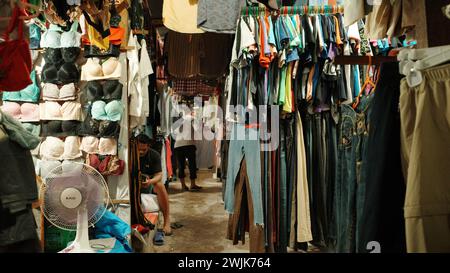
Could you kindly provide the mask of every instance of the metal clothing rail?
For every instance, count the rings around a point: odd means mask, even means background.
[[[266,12],[276,16],[279,15],[292,15],[297,14],[301,15],[306,14],[324,14],[343,13],[344,9],[342,5],[333,5],[311,6],[305,5],[303,6],[285,6],[281,7],[277,10],[271,10],[264,7],[246,7],[242,8],[241,12],[241,16],[252,16],[259,15]]]

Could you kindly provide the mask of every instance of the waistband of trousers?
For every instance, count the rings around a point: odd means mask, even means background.
[[[427,69],[422,71],[422,73],[423,77],[429,80],[438,81],[445,81],[450,80],[450,64],[445,64],[443,65]]]

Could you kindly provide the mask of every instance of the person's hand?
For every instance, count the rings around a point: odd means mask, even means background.
[[[141,187],[144,188],[148,188],[151,184],[151,180],[148,176],[146,179],[146,180],[141,183]]]

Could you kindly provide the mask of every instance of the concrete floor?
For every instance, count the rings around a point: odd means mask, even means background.
[[[165,245],[161,246],[153,246],[152,239],[153,232],[147,239],[147,246],[143,252],[150,252],[165,253],[169,252],[178,253],[215,253],[219,252],[234,253],[249,253],[248,238],[245,245],[233,245],[231,241],[226,239],[226,232],[228,220],[228,215],[224,209],[222,198],[222,183],[212,178],[212,173],[208,171],[201,171],[198,173],[199,181],[197,184],[204,188],[198,192],[182,192],[179,180],[170,183],[169,188],[169,194],[172,222],[178,222],[184,226],[178,229],[173,229],[173,236],[165,236]]]

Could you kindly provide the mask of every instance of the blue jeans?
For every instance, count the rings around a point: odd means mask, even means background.
[[[241,162],[245,155],[247,166],[247,174],[249,181],[253,201],[254,211],[254,224],[264,225],[263,209],[262,205],[261,174],[260,142],[259,131],[256,129],[247,129],[244,124],[234,124],[231,135],[229,150],[228,164],[225,197],[225,208],[231,215],[234,211],[234,189],[236,179],[240,169]]]
[[[339,126],[338,149],[338,162],[336,186],[335,190],[336,228],[337,237],[336,248],[336,252],[356,252],[358,245],[358,239],[357,232],[362,216],[365,194],[365,190],[364,175],[361,171],[364,163],[366,165],[368,135],[368,113],[371,97],[364,97],[361,101],[356,112],[350,105],[341,105],[341,114]]]

